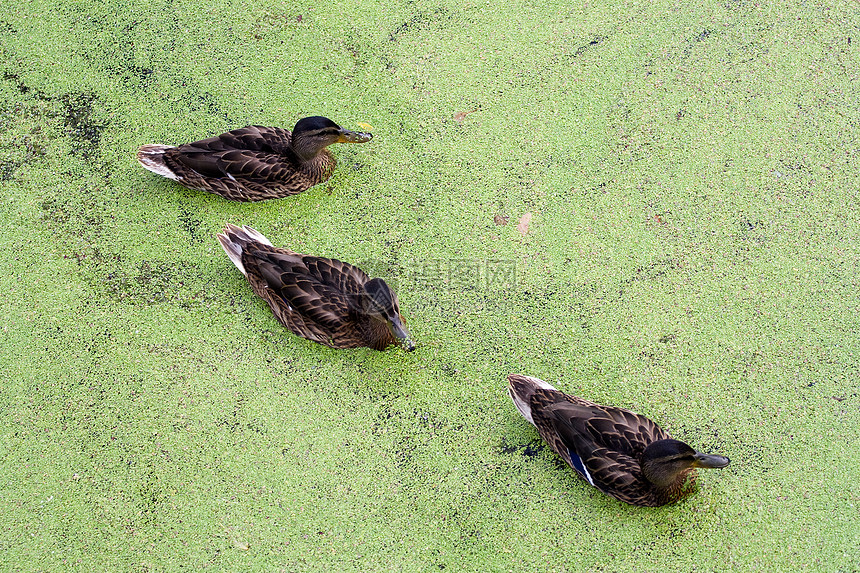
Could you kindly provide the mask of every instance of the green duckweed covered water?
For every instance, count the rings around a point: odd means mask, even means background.
[[[0,17],[0,179],[3,383],[0,387],[0,567],[5,570],[568,571],[856,570],[860,561],[858,343],[858,136],[860,91],[856,3],[512,3],[452,2],[216,2],[6,2]],[[563,390],[644,413],[696,448],[730,456],[728,469],[703,473],[699,494],[675,506],[637,510],[602,495],[565,469],[510,404],[504,385],[510,371],[539,376]],[[222,252],[214,237],[226,221],[254,226],[278,245],[358,263],[395,284],[418,351],[336,351],[294,337],[282,328]],[[320,114],[352,129],[373,125],[370,144],[334,147],[340,165],[332,180],[294,198],[241,205],[183,188],[140,169],[133,156],[141,143],[182,143],[248,124],[292,126],[299,117]]]

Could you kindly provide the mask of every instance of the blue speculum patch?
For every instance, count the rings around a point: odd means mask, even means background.
[[[570,456],[573,467],[577,470],[580,475],[585,479],[593,486],[594,484],[589,472],[584,465],[580,457],[572,450],[568,449],[568,452]]]

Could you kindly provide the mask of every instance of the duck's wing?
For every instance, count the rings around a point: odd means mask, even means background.
[[[190,170],[204,177],[236,179],[253,181],[258,183],[287,181],[298,172],[298,161],[290,151],[291,132],[282,128],[255,126],[248,126],[213,137],[195,142],[181,145],[168,151],[166,159],[172,163],[171,167],[176,173],[183,174]]]
[[[351,329],[351,295],[342,291],[334,285],[326,283],[317,276],[317,257],[310,257],[263,245],[255,245],[243,253],[242,261],[253,290],[267,302],[278,320],[297,334],[314,341],[331,346],[343,346],[337,342],[343,337],[343,333]]]
[[[243,149],[253,151],[261,151],[271,153],[279,153],[290,146],[292,135],[290,130],[277,127],[269,127],[252,125],[230,131],[210,139],[218,139],[225,149]]]
[[[565,398],[547,406],[541,410],[541,424],[546,432],[551,433],[555,442],[554,447],[583,478],[603,492],[620,499],[638,496],[646,483],[639,464],[639,455],[650,442],[670,437],[652,421],[645,417],[621,408],[601,406],[582,400],[576,402]]]
[[[346,296],[355,296],[364,293],[363,285],[370,281],[370,277],[361,269],[351,264],[335,259],[320,257],[304,256],[303,261],[309,274],[322,283],[333,288]]]

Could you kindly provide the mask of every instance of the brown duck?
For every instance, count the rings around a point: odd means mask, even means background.
[[[536,427],[540,435],[562,459],[590,484],[615,499],[637,506],[659,506],[677,501],[694,491],[695,468],[724,468],[731,462],[727,457],[700,453],[683,442],[676,440],[648,418],[622,408],[601,405],[563,393],[540,379],[511,373],[508,377],[510,395],[519,412]]]
[[[278,321],[297,335],[334,348],[347,348],[368,347],[381,351],[391,345],[399,345],[409,352],[415,348],[401,316],[397,296],[381,278],[371,279],[366,273],[357,267],[339,260],[299,254],[284,248],[273,247],[266,237],[248,226],[239,227],[228,223],[222,234],[216,236],[230,259],[248,279],[254,292],[268,303]]]
[[[275,127],[249,126],[203,140],[174,147],[157,144],[142,145],[137,154],[138,161],[148,170],[173,180],[190,189],[207,191],[235,201],[257,201],[283,197],[300,193],[330,178],[337,161],[325,147],[334,143],[364,143],[373,138],[371,134],[346,130],[324,117],[309,117],[299,120],[292,131]]]

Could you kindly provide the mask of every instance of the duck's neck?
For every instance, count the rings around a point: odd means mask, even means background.
[[[694,468],[688,468],[676,474],[669,474],[658,472],[649,472],[647,464],[642,468],[645,476],[654,486],[663,503],[668,503],[676,501],[692,492],[695,486],[696,474]]]
[[[334,156],[329,153],[327,149],[322,149],[315,155],[305,160],[293,150],[293,154],[300,170],[304,173],[316,184],[327,180],[333,173],[336,163]]]
[[[293,136],[290,141],[289,147],[298,160],[302,163],[312,162],[325,149],[325,145],[321,146],[319,140],[304,136],[301,134],[297,137]]]
[[[397,341],[389,330],[386,324],[372,318],[367,317],[358,323],[368,347],[378,350],[384,350],[391,345],[397,344]]]

